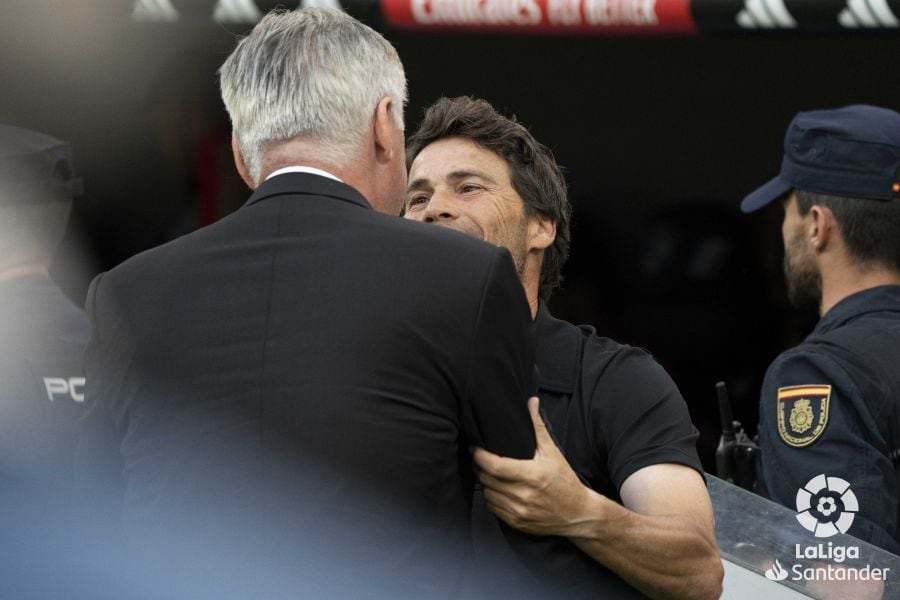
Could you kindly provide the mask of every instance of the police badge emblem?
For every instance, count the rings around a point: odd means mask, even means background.
[[[812,425],[814,418],[810,400],[805,398],[795,401],[791,411],[789,421],[791,428],[796,432],[801,434],[806,432]]]
[[[809,445],[818,438],[825,429],[828,419],[828,412],[831,389],[831,385],[804,385],[778,388],[777,394],[777,417],[779,434],[784,442],[795,447],[803,447]]]

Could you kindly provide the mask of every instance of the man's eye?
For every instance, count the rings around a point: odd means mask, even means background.
[[[464,184],[460,186],[460,191],[463,193],[468,193],[478,191],[482,189],[480,186],[473,184]]]
[[[407,209],[409,209],[426,204],[428,201],[428,197],[423,195],[418,195],[410,198],[407,202]]]

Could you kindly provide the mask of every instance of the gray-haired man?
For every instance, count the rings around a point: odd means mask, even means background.
[[[86,357],[89,409],[81,447],[82,481],[112,481],[111,510],[122,514],[126,535],[167,554],[174,548],[200,548],[191,557],[234,552],[234,565],[247,559],[249,534],[262,535],[263,555],[299,577],[295,595],[376,595],[427,597],[459,595],[465,571],[472,476],[467,447],[481,444],[504,456],[531,457],[536,446],[525,404],[534,362],[527,331],[529,311],[508,252],[462,235],[397,219],[406,184],[402,111],[406,96],[403,68],[395,51],[380,35],[339,11],[312,9],[267,15],[221,66],[221,92],[234,127],[233,146],[237,168],[254,193],[243,208],[216,224],[133,258],[93,282],[88,300],[94,335]]]

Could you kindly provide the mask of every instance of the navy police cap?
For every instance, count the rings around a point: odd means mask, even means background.
[[[7,204],[21,203],[44,199],[63,198],[70,198],[82,194],[82,184],[80,179],[75,176],[73,165],[71,144],[45,134],[13,126],[0,124],[0,203]]]
[[[782,197],[795,188],[814,193],[862,199],[889,200],[900,197],[900,113],[888,109],[867,105],[852,105],[841,108],[798,113],[790,123],[784,139],[784,155],[779,175],[746,196],[741,203],[741,210],[746,213],[753,212]]]

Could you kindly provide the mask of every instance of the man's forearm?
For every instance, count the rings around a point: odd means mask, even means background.
[[[594,491],[582,483],[550,436],[540,415],[537,398],[528,401],[538,447],[532,460],[517,460],[498,456],[479,448],[473,454],[488,507],[511,527],[536,535],[556,535],[568,538],[593,559],[614,571],[633,586],[655,599],[703,599],[720,597],[723,573],[714,538],[712,507],[701,476],[691,468],[680,464],[661,463],[644,467],[629,475],[619,489],[627,508]]]
[[[723,569],[715,544],[706,535],[704,527],[686,517],[650,516],[636,513],[585,487],[584,509],[581,517],[559,532],[598,562],[613,570],[633,586],[654,599],[703,599],[720,598]]]

